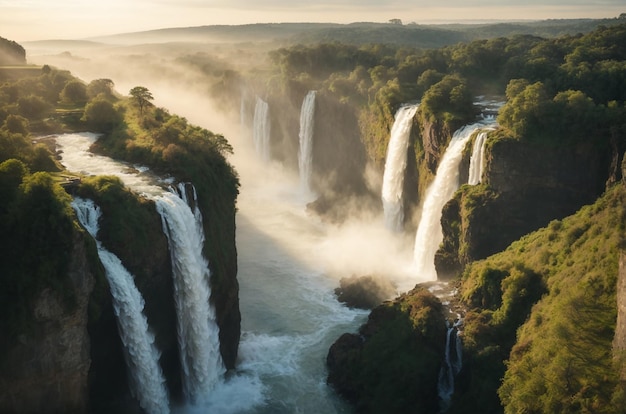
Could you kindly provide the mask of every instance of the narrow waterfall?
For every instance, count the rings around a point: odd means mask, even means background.
[[[403,190],[405,173],[407,162],[407,153],[413,117],[417,111],[418,105],[403,106],[396,112],[395,119],[392,129],[388,146],[383,178],[382,197],[385,224],[388,229],[392,231],[401,231],[403,227],[404,215]]]
[[[470,160],[469,173],[468,184],[472,185],[476,185],[480,183],[482,179],[482,175],[484,168],[484,154],[486,139],[488,131],[482,131],[477,136],[474,143]]]
[[[269,104],[257,96],[253,120],[253,140],[257,153],[263,161],[268,162],[270,161],[270,131]]]
[[[191,403],[201,403],[216,385],[225,371],[219,348],[219,329],[215,321],[215,311],[209,302],[210,296],[209,278],[210,274],[207,261],[202,254],[204,239],[202,224],[202,218],[195,199],[195,189],[193,189],[193,204],[188,198],[185,186],[180,184],[178,188],[155,198],[157,209],[162,218],[163,229],[168,239],[174,276],[174,287],[178,324],[178,332],[181,362],[183,370],[183,387],[186,396]]]
[[[484,122],[464,126],[455,132],[441,160],[434,179],[426,191],[422,208],[422,215],[417,230],[414,251],[414,259],[417,273],[423,278],[436,281],[437,277],[434,261],[435,254],[440,244],[444,240],[440,221],[442,210],[446,202],[450,200],[459,186],[459,166],[466,143],[474,132],[487,126]]]
[[[132,390],[143,410],[151,414],[169,413],[168,395],[162,371],[159,362],[160,354],[154,342],[155,338],[149,329],[147,319],[143,314],[144,300],[135,285],[133,276],[125,269],[119,258],[104,248],[97,238],[98,228],[98,221],[101,215],[100,209],[90,200],[77,198],[71,203],[80,222],[96,241],[99,257],[104,267],[111,291],[120,337],[124,346],[126,359],[130,375]]]
[[[454,381],[456,376],[460,371],[462,367],[462,345],[458,330],[463,320],[459,319],[459,321],[448,327],[446,341],[445,358],[440,370],[438,382],[438,395],[441,399],[442,409],[441,411],[445,411],[448,407],[452,396],[454,392]]]
[[[309,91],[303,101],[301,109],[300,118],[299,147],[299,169],[301,190],[306,194],[310,192],[310,184],[312,173],[313,142],[314,126],[315,101],[316,91]]]

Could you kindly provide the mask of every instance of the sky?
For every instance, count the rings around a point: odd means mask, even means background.
[[[626,12],[626,0],[595,0],[591,6],[589,0],[77,0],[0,0],[0,36],[11,40],[22,41],[53,39],[82,39],[104,35],[134,32],[163,28],[226,24],[231,25],[256,23],[305,22],[327,22],[346,23],[367,21],[372,22],[386,22],[391,19],[400,19],[404,22],[428,23],[433,21],[546,19],[555,18],[612,18]]]

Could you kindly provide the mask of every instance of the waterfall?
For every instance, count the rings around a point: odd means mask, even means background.
[[[215,321],[215,311],[209,302],[210,296],[209,278],[210,274],[207,261],[202,254],[204,243],[204,235],[202,227],[202,217],[198,208],[193,188],[193,203],[189,200],[185,186],[181,184],[178,188],[155,198],[157,209],[162,218],[163,229],[168,239],[174,277],[174,287],[178,326],[178,332],[181,362],[183,370],[183,387],[186,396],[191,403],[201,403],[215,386],[225,371],[219,348],[219,329]]]
[[[202,402],[225,372],[219,348],[218,328],[215,322],[215,312],[209,303],[210,293],[209,281],[210,273],[207,261],[202,254],[204,239],[202,217],[198,208],[195,189],[181,184],[170,192],[166,191],[160,186],[155,185],[154,178],[150,179],[143,174],[130,173],[127,165],[106,157],[89,153],[89,146],[98,139],[95,134],[67,134],[57,137],[57,144],[62,151],[62,163],[69,171],[79,171],[85,174],[102,175],[116,175],[130,188],[154,201],[162,220],[163,229],[168,239],[174,279],[174,289],[178,328],[178,338],[183,376],[183,386],[186,395],[191,402]]]
[[[472,185],[476,185],[480,183],[482,179],[482,175],[484,168],[484,154],[486,139],[488,132],[487,130],[480,132],[477,136],[474,143],[470,159],[469,174],[468,184]],[[493,121],[495,118],[485,118]]]
[[[442,406],[442,412],[448,408],[452,396],[454,392],[454,381],[455,377],[460,371],[462,367],[462,343],[458,333],[459,327],[462,323],[461,318],[455,323],[448,327],[446,340],[444,361],[440,370],[438,382],[438,396],[440,397]]]
[[[418,105],[403,106],[397,111],[392,129],[388,146],[383,178],[382,197],[385,224],[387,228],[393,231],[401,231],[403,227],[404,215],[403,193],[404,179],[407,162],[407,152],[413,117],[417,111]]]
[[[416,269],[421,278],[436,280],[437,276],[434,261],[435,254],[440,244],[444,240],[440,221],[442,210],[446,202],[450,200],[459,186],[458,178],[459,174],[459,166],[466,143],[474,132],[487,126],[484,121],[464,126],[455,132],[441,160],[434,179],[426,191],[422,209],[422,215],[417,230],[414,249],[414,254]]]
[[[253,121],[253,140],[257,153],[263,161],[268,162],[270,161],[270,130],[269,105],[259,97],[257,97],[256,102]]]
[[[309,91],[304,99],[301,109],[300,118],[299,147],[299,168],[301,189],[305,194],[310,192],[310,184],[312,172],[313,141],[314,127],[315,99],[316,95],[316,91]]]
[[[97,238],[98,228],[98,221],[101,215],[100,210],[92,201],[77,198],[73,200],[72,205],[80,222],[96,241],[98,254],[105,269],[106,276],[110,286],[119,333],[124,346],[126,359],[131,379],[131,387],[142,408],[148,413],[169,413],[168,395],[162,371],[159,362],[160,354],[154,342],[154,335],[150,332],[147,320],[143,314],[144,300],[135,285],[133,276],[124,267],[119,258],[104,248]]]

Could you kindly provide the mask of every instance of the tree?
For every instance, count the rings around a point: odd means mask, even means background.
[[[61,98],[64,102],[78,104],[82,104],[87,101],[87,88],[81,81],[77,80],[72,80],[67,83],[63,89],[61,93]]]
[[[103,132],[110,132],[122,121],[122,117],[111,102],[102,97],[99,97],[94,99],[86,105],[84,115],[82,119],[84,121],[91,127]]]
[[[140,114],[143,115],[143,109],[150,105],[150,101],[154,99],[150,91],[146,87],[140,86],[136,86],[130,90],[130,94],[137,104],[139,106]]]
[[[87,87],[87,93],[90,98],[94,98],[99,95],[103,94],[107,97],[113,96],[113,92],[114,82],[110,79],[105,78],[101,79],[97,79],[90,82]]]

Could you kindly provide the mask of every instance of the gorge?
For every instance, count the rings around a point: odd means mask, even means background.
[[[623,60],[622,51],[595,46],[624,39],[626,31],[618,26],[555,41],[525,36],[484,40],[428,51],[331,43],[280,47],[255,67],[245,66],[262,54],[250,54],[245,64],[228,66],[223,56],[251,51],[245,47],[220,49],[225,55],[197,54],[161,45],[118,47],[111,56],[83,51],[34,58],[65,65],[83,79],[113,78],[120,91],[142,82],[155,95],[155,103],[140,109],[133,100],[108,97],[122,120],[97,141],[93,133],[57,134],[58,157],[80,180],[67,187],[76,201],[90,199],[101,209],[98,231],[88,235],[64,209],[45,225],[61,224],[58,246],[72,254],[70,280],[60,279],[35,295],[36,327],[59,344],[72,343],[72,357],[59,353],[69,368],[47,357],[58,349],[24,331],[0,374],[1,407],[10,407],[34,376],[28,357],[63,375],[57,389],[75,390],[59,403],[80,412],[271,413],[312,412],[430,413],[499,412],[600,411],[617,414],[623,400],[623,332],[616,321],[623,320],[624,180],[624,100],[618,89],[601,87]],[[134,313],[155,348],[162,375],[149,375],[156,385],[138,386],[122,327],[115,315],[118,306],[97,253],[99,245],[119,258],[144,302]],[[2,231],[20,244],[39,212],[38,186],[60,187],[39,170],[42,160],[29,153],[19,159],[0,162]],[[393,291],[381,290],[368,311],[339,303],[334,290],[345,280],[388,283]],[[506,95],[506,104],[482,117],[475,97],[488,91]],[[88,131],[89,123],[61,109],[37,126],[54,121]],[[0,143],[18,142],[16,120],[6,115]],[[59,284],[77,300],[75,313],[64,310]],[[71,340],[54,330],[56,320],[73,327]],[[578,64],[592,69],[596,80],[579,78]],[[47,385],[31,399],[40,412]],[[101,168],[107,159],[126,160],[112,169]],[[62,76],[53,69],[40,79],[52,81]],[[543,75],[558,70],[558,85]],[[91,97],[83,112],[105,98]],[[142,390],[158,388],[158,400]],[[6,252],[17,251],[2,238]],[[32,220],[20,216],[20,211],[32,212]],[[0,265],[13,265],[12,253]],[[12,99],[6,87],[0,99]],[[47,349],[38,354],[33,344]]]

